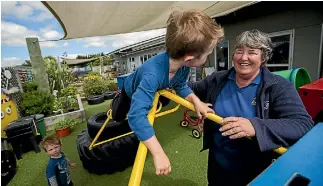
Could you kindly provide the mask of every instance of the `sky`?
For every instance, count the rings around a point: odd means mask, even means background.
[[[1,1],[1,66],[13,66],[22,64],[29,56],[25,38],[28,37],[37,37],[40,42],[41,51],[43,57],[51,55],[52,56],[62,56],[65,51],[68,58],[74,58],[78,55],[94,54],[103,52],[106,53],[110,52],[122,47],[155,37],[165,34],[165,29],[161,29],[142,32],[96,37],[55,41],[53,42],[47,41],[61,39],[64,35],[63,30],[59,23],[45,6],[39,1]]]

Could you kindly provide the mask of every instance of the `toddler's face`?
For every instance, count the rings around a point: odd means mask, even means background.
[[[48,144],[46,150],[47,148],[47,154],[51,156],[56,157],[60,156],[61,146],[58,144]]]

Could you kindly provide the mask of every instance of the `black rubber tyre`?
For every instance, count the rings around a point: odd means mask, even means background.
[[[81,161],[84,168],[90,173],[101,175],[102,174],[111,174],[120,171],[120,172],[133,165],[138,148],[139,142],[135,134],[128,135],[118,139],[103,144],[95,147],[91,150],[88,150],[92,140],[88,134],[87,129],[84,129],[77,137],[77,148],[79,155]]]
[[[189,123],[188,121],[184,120],[183,119],[180,123],[180,126],[183,127],[188,127]]]
[[[87,99],[89,105],[92,105],[99,104],[105,101],[105,100],[103,95],[97,95],[95,96],[89,96]]]
[[[1,150],[1,181],[2,185],[7,185],[15,175],[16,173],[17,162],[15,156],[13,152],[9,150]]]
[[[109,100],[114,98],[116,94],[116,91],[106,91],[101,95],[103,95],[105,100]]]
[[[197,129],[193,129],[192,132],[193,137],[196,137],[194,138],[199,139],[201,136],[201,132]]]
[[[113,137],[121,135],[132,131],[130,127],[129,128],[128,120],[125,120],[121,122],[117,122],[113,120],[110,120],[108,124],[106,126],[99,138],[99,140],[105,139],[109,139]],[[87,125],[89,135],[93,140],[97,134],[107,118],[107,113],[105,112],[101,113],[99,113],[90,117],[88,120]]]

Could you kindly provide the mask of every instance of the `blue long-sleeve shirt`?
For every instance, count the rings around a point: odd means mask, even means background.
[[[128,119],[130,127],[134,131],[137,136],[139,140],[144,141],[150,138],[154,135],[154,131],[148,120],[147,116],[149,111],[152,107],[152,103],[156,92],[159,90],[169,88],[174,89],[178,95],[184,98],[193,93],[191,89],[187,86],[187,81],[190,69],[185,66],[181,67],[176,73],[169,83],[169,57],[166,52],[160,54],[149,59],[134,72],[127,77],[124,82],[124,89],[127,94],[131,99],[131,104],[130,109],[128,113]]]
[[[71,178],[69,168],[68,162],[64,153],[62,151],[61,153],[61,157],[59,158],[55,158],[51,157],[48,163],[46,170],[46,175],[48,183],[49,186],[67,186],[71,182]]]

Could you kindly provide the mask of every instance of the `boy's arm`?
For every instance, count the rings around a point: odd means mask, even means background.
[[[75,168],[76,167],[76,163],[71,162],[66,156],[66,160],[68,164],[71,168]]]
[[[145,74],[139,85],[136,90],[132,96],[130,109],[128,113],[128,118],[129,124],[131,128],[135,133],[140,141],[144,141],[150,138],[154,135],[154,131],[148,120],[147,116],[149,112],[152,107],[153,100],[158,88],[160,85],[158,81],[158,78],[151,74]]]
[[[46,175],[48,183],[49,186],[58,186],[57,178],[56,175],[55,166],[49,165],[48,167],[47,165],[46,174]]]
[[[200,102],[200,99],[193,93],[190,94],[186,97],[184,98],[194,104]]]
[[[139,85],[136,90],[132,96],[130,109],[128,113],[128,118],[130,127],[135,133],[140,141],[145,141],[149,139],[153,136],[154,136],[154,130],[152,126],[150,124],[148,120],[147,116],[152,106],[153,101],[158,88],[160,85],[158,81],[158,78],[151,74],[145,74]]]
[[[170,163],[160,144],[155,136],[153,128],[150,124],[147,117],[149,111],[152,107],[153,100],[156,93],[160,85],[158,81],[158,78],[151,74],[145,74],[144,78],[141,81],[134,94],[133,93],[130,109],[128,113],[128,119],[130,127],[135,133],[140,141],[142,141],[151,153],[153,157],[157,175],[163,174],[167,174],[170,170]]]

